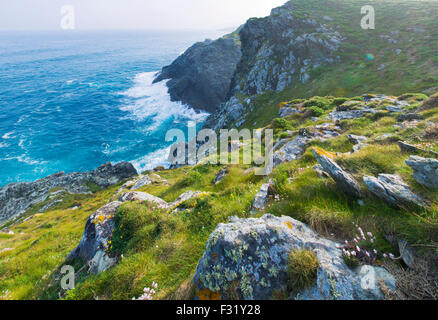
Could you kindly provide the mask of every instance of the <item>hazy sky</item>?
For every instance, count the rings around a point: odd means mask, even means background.
[[[285,3],[287,0],[0,0],[0,29],[10,29],[14,30],[31,29],[38,30],[45,29],[60,29],[61,9],[64,5],[73,5],[75,12],[75,21],[76,29],[203,29],[213,29],[235,27],[243,23],[250,17],[260,17],[268,15],[271,9]]]

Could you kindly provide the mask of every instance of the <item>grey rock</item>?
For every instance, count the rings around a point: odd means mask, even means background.
[[[375,110],[369,108],[365,108],[363,109],[347,111],[334,111],[330,113],[328,117],[334,121],[336,121],[348,119],[352,119],[359,118],[363,116],[368,113],[372,114],[376,112]]]
[[[406,159],[406,164],[412,168],[414,172],[413,173],[415,180],[419,183],[430,188],[438,189],[438,160],[430,158],[425,158],[417,156],[411,156],[407,161]]]
[[[149,185],[153,182],[151,178],[147,175],[145,176],[143,176],[135,182],[135,183],[131,188],[131,190],[136,190],[144,186]]]
[[[396,206],[415,204],[419,206],[425,206],[425,201],[420,197],[413,193],[407,184],[404,183],[401,177],[397,175],[385,174],[379,174],[378,178],[370,176],[364,176],[363,180],[373,194],[389,203],[390,204]]]
[[[325,154],[317,151],[316,149],[312,149],[313,153],[324,171],[328,173],[333,179],[341,190],[348,194],[358,197],[362,196],[362,193],[360,185],[353,176],[338,165],[332,158]]]
[[[195,44],[179,57],[170,65],[163,68],[161,72],[153,82],[157,82],[170,79],[167,83],[169,89],[169,93],[173,101],[181,101],[198,110],[205,110],[209,112],[214,112],[220,104],[227,101],[231,82],[237,64],[241,57],[241,52],[239,42],[233,37],[231,38],[221,38],[214,41],[208,40]]]
[[[256,195],[253,201],[252,212],[253,213],[265,209],[267,204],[269,200],[269,196],[272,195],[273,180],[269,180],[269,182],[261,186],[260,190]]]
[[[397,120],[400,122],[407,121],[418,120],[422,120],[423,118],[424,117],[420,114],[416,113],[406,113],[398,116]]]
[[[89,184],[93,183],[100,187],[104,188],[118,183],[138,173],[131,163],[123,162],[115,165],[107,163],[90,172],[76,173],[70,173],[66,174],[62,172],[31,182],[15,183],[9,184],[0,189],[0,223],[12,220],[20,215],[33,205],[47,200],[53,189],[60,188],[72,194],[90,193]]]
[[[221,170],[220,171],[216,176],[213,181],[213,184],[216,185],[220,183],[225,178],[227,174],[227,168],[225,168]]]
[[[312,139],[299,135],[295,137],[295,138],[288,142],[286,144],[273,154],[273,163],[275,167],[282,163],[291,161],[299,159],[304,153],[308,143]]]
[[[67,261],[80,258],[84,264],[88,265],[90,273],[99,273],[108,269],[116,264],[117,260],[115,257],[111,257],[107,251],[108,243],[111,239],[114,226],[114,222],[113,219],[119,206],[121,205],[121,202],[116,201],[108,204],[95,212],[88,218],[82,238],[79,244],[67,257]]]
[[[438,153],[437,153],[433,151],[424,150],[413,145],[403,141],[399,141],[398,144],[401,150],[405,152],[422,153],[428,153],[435,156],[438,156]]]
[[[160,198],[144,192],[133,191],[122,194],[119,198],[120,202],[133,201],[145,202],[150,204],[159,208],[166,209],[169,207],[169,204],[165,201]]]
[[[290,297],[291,299],[322,300],[384,299],[384,294],[380,289],[379,282],[383,281],[391,290],[395,289],[395,281],[393,276],[383,269],[371,266],[364,266],[355,270],[351,269],[344,263],[341,250],[337,248],[338,244],[317,234],[304,224],[289,217],[276,217],[269,214],[257,219],[253,218],[245,219],[232,218],[229,223],[218,225],[215,231],[210,235],[205,252],[198,265],[194,280],[197,295],[204,290],[218,293],[222,299],[230,299],[230,284],[237,281],[239,285],[235,292],[239,299],[252,300],[265,300],[272,299],[274,292],[285,290],[288,282],[287,265],[287,258],[290,251],[304,249],[313,251],[320,263],[315,284]]]
[[[354,144],[359,144],[365,142],[368,138],[364,136],[360,136],[349,134],[348,133],[347,138]]]

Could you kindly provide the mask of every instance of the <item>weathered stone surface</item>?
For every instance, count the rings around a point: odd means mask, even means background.
[[[407,161],[406,159],[406,164],[410,166],[414,170],[413,174],[416,181],[421,184],[434,189],[438,189],[438,160],[430,158],[424,158],[417,156],[411,156]]]
[[[32,205],[45,201],[50,195],[53,189],[58,188],[64,189],[67,192],[77,194],[90,192],[88,184],[93,183],[101,187],[108,187],[137,174],[135,168],[129,162],[124,162],[114,165],[108,163],[101,166],[92,172],[76,173],[72,173],[66,174],[62,172],[54,174],[45,178],[31,182],[15,183],[9,184],[0,189],[0,223],[7,221],[16,217],[27,210]]]
[[[377,178],[370,176],[364,176],[363,179],[364,183],[366,184],[373,194],[391,204],[397,206],[415,204],[419,206],[424,206],[425,202],[422,198],[413,193],[407,184],[404,183],[401,177],[397,175],[385,174],[380,174]]]
[[[118,198],[122,202],[131,201],[135,201],[146,202],[154,206],[164,209],[169,207],[169,204],[165,201],[160,198],[144,192],[133,191],[125,193]]]
[[[404,114],[400,114],[397,119],[400,122],[407,121],[418,120],[422,120],[423,118],[423,116],[421,114],[417,113],[406,113]]]
[[[328,117],[332,120],[335,121],[343,120],[348,119],[360,118],[361,117],[368,113],[375,113],[376,111],[372,109],[368,108],[364,108],[362,109],[347,111],[334,111],[330,113]]]
[[[354,144],[357,144],[362,143],[367,140],[367,137],[363,136],[359,136],[351,134],[348,134],[347,136],[350,141]]]
[[[78,246],[71,252],[67,258],[68,260],[80,258],[84,264],[88,264],[90,273],[99,273],[115,265],[117,261],[116,258],[110,256],[107,251],[109,245],[108,243],[111,239],[114,226],[113,218],[121,202],[116,201],[110,203],[96,211],[88,218],[82,238]]]
[[[367,140],[367,137],[363,136],[358,136],[350,134],[346,136],[348,137],[348,139],[354,144],[352,152],[357,152],[363,148],[369,145],[364,142]]]
[[[272,194],[273,181],[269,179],[268,183],[262,185],[259,192],[256,195],[253,201],[252,212],[254,213],[257,211],[265,209],[267,204],[268,203],[270,194]]]
[[[413,145],[403,141],[399,141],[398,144],[401,150],[405,152],[420,153],[428,153],[435,156],[438,156],[438,153],[437,153],[433,151],[424,150]]]
[[[138,179],[135,183],[131,188],[131,190],[136,190],[144,186],[148,185],[152,183],[152,179],[147,175],[146,176],[142,176],[139,180]]]
[[[296,294],[291,295],[290,299],[305,299],[322,300],[339,299],[343,300],[358,299],[384,299],[384,295],[381,291],[378,282],[383,281],[390,289],[395,290],[395,280],[385,269],[369,266],[364,266],[355,270],[351,269],[344,263],[341,250],[337,248],[337,243],[321,237],[304,224],[289,217],[277,217],[269,214],[257,219],[244,219],[232,218],[230,223],[219,225],[209,238],[205,252],[198,265],[194,280],[198,299],[204,291],[212,292],[224,299],[229,299],[231,295],[236,296],[240,299],[258,299],[265,300],[273,298],[274,292],[285,290],[288,282],[288,276],[286,271],[288,255],[292,249],[305,249],[313,251],[320,263],[316,281],[314,286],[307,288]]]
[[[183,202],[193,198],[197,198],[205,193],[199,191],[187,191],[180,195],[175,201],[171,203],[167,202],[160,198],[144,192],[132,191],[122,194],[119,198],[120,202],[133,201],[145,202],[151,204],[151,205],[161,209],[169,209],[173,208],[177,206]]]
[[[360,185],[353,176],[338,165],[334,160],[334,155],[323,150],[315,147],[312,151],[319,163],[323,169],[323,171],[328,173],[333,179],[341,190],[348,194],[358,197],[362,196],[362,193]]]
[[[220,171],[216,176],[213,181],[213,184],[217,185],[218,184],[224,179],[225,179],[225,178],[227,174],[227,168],[225,168],[221,170]]]
[[[303,154],[309,141],[312,139],[304,136],[299,135],[295,137],[295,138],[288,142],[286,144],[273,154],[273,163],[275,167],[282,163],[291,161],[299,159]]]
[[[181,101],[196,109],[211,112],[216,111],[217,107],[228,99],[231,81],[241,54],[239,42],[234,38],[221,38],[215,41],[209,40],[195,44],[179,57],[170,65],[163,68],[161,72],[156,78],[154,82],[170,79],[167,83],[169,89],[169,93],[173,101]]]

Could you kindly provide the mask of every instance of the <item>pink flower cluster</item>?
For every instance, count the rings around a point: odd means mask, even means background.
[[[158,285],[157,283],[153,282],[151,288],[148,287],[144,288],[144,293],[137,299],[134,297],[133,296],[132,300],[153,300],[153,296],[154,296],[156,292],[155,289],[157,289]]]
[[[377,262],[379,257],[388,258],[395,259],[395,256],[391,253],[388,254],[384,253],[380,254],[374,247],[376,241],[376,237],[370,232],[364,232],[364,230],[356,224],[354,224],[358,231],[359,232],[351,241],[345,240],[345,245],[339,247],[342,248],[344,257],[351,259],[355,258],[361,262],[367,264],[373,264]]]

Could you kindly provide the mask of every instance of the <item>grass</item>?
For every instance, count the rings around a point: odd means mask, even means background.
[[[394,140],[378,140],[378,136],[389,133],[408,141],[419,139],[428,127],[425,123],[436,117],[438,113],[435,108],[427,110],[427,117],[414,129],[395,129],[397,114],[390,114],[375,120],[371,117],[341,121],[343,134],[331,140],[312,142],[301,159],[278,166],[271,175],[279,200],[270,202],[265,210],[256,214],[255,218],[269,212],[279,216],[287,215],[306,223],[320,234],[338,241],[353,238],[356,232],[353,221],[377,236],[376,249],[387,252],[394,252],[394,248],[385,240],[385,234],[396,234],[424,251],[424,255],[431,254],[429,249],[438,246],[438,210],[436,192],[420,185],[413,179],[412,171],[404,162],[410,155],[401,151]],[[171,202],[188,190],[208,192],[207,196],[182,203],[185,210],[174,213],[154,209],[140,203],[124,203],[116,213],[111,252],[122,257],[117,266],[98,275],[92,275],[82,272],[77,281],[77,288],[66,293],[65,299],[130,299],[141,294],[143,288],[149,286],[154,281],[159,284],[157,299],[193,298],[193,288],[191,283],[197,264],[203,253],[209,236],[219,223],[227,222],[231,216],[249,217],[253,198],[268,177],[256,176],[250,165],[228,165],[226,178],[215,186],[212,179],[226,166],[206,164],[157,172],[166,182],[150,184],[139,189]],[[77,196],[64,195],[63,201],[41,214],[36,214],[37,208],[30,209],[26,216],[33,219],[10,226],[15,235],[0,234],[0,249],[13,247],[12,251],[0,253],[0,296],[8,290],[8,299],[57,299],[59,290],[58,277],[60,268],[65,262],[65,258],[80,240],[87,217],[110,200],[114,200],[120,184],[104,190],[96,190],[93,194]],[[406,209],[394,208],[372,195],[365,197],[362,206],[354,199],[341,192],[332,179],[319,177],[312,168],[317,162],[311,151],[311,147],[319,147],[331,152],[345,153],[351,151],[353,145],[346,136],[351,133],[367,136],[369,146],[347,156],[337,157],[336,161],[361,181],[364,175],[377,175],[381,173],[400,174],[416,193],[431,201],[432,207],[425,209]],[[270,124],[277,128],[279,136],[291,128],[289,120],[275,120]],[[293,126],[294,131],[314,125],[314,122],[302,121]],[[73,262],[77,270],[81,267],[81,262]],[[421,102],[412,112],[422,109]],[[333,104],[336,99],[330,98],[328,103]],[[312,104],[305,100],[298,103]]]
[[[287,272],[289,280],[289,285],[292,289],[292,291],[297,292],[305,288],[310,286],[315,283],[318,269],[320,264],[314,252],[313,251],[302,249],[304,250],[293,250],[289,253],[288,258]]]
[[[395,250],[384,236],[390,233],[406,239],[426,256],[435,254],[438,243],[438,215],[437,192],[420,185],[414,180],[411,169],[404,163],[410,154],[402,152],[396,144],[398,140],[427,145],[430,150],[438,151],[437,138],[438,108],[435,95],[426,100],[431,88],[438,88],[438,62],[433,45],[438,38],[437,20],[438,10],[437,1],[397,1],[387,0],[374,3],[377,15],[377,29],[365,31],[359,28],[360,7],[368,2],[360,0],[296,0],[294,15],[317,20],[328,14],[335,20],[325,22],[348,36],[339,53],[342,63],[316,68],[311,75],[311,81],[305,84],[295,81],[295,85],[280,92],[269,92],[254,97],[254,111],[247,116],[245,124],[248,128],[273,127],[277,139],[286,138],[302,129],[327,122],[325,118],[331,111],[345,103],[363,103],[359,95],[367,92],[399,95],[411,104],[406,110],[419,113],[423,118],[415,127],[401,126],[397,119],[398,114],[389,114],[383,110],[388,102],[379,103],[375,106],[380,112],[357,119],[339,121],[343,134],[328,141],[313,141],[300,160],[282,164],[271,174],[280,199],[269,202],[269,207],[253,216],[258,217],[268,212],[279,216],[286,215],[304,222],[322,235],[338,241],[353,238],[356,231],[353,222],[377,235],[376,250],[388,252]],[[80,274],[76,289],[66,292],[65,299],[130,299],[137,296],[154,281],[159,284],[156,299],[193,299],[193,277],[209,236],[219,223],[226,223],[231,216],[249,218],[253,198],[267,178],[256,176],[250,165],[229,165],[225,179],[215,186],[211,182],[225,165],[199,165],[172,170],[163,170],[157,173],[167,182],[150,184],[139,189],[172,202],[187,190],[210,192],[208,196],[183,203],[186,210],[174,214],[152,209],[140,203],[124,203],[117,212],[111,252],[121,257],[118,265],[98,275]],[[13,248],[0,254],[0,297],[11,299],[58,299],[60,290],[57,277],[67,255],[80,241],[87,218],[99,208],[114,199],[120,184],[104,190],[89,184],[94,194],[84,195],[62,194],[58,203],[41,214],[37,213],[47,202],[34,206],[16,223],[8,226],[15,234],[0,234],[0,249]],[[365,135],[369,146],[356,153],[336,158],[337,162],[354,175],[361,183],[363,176],[384,173],[399,174],[412,190],[430,201],[430,208],[394,208],[370,194],[363,198],[363,205],[339,190],[332,179],[319,177],[312,168],[317,162],[310,147],[319,147],[331,152],[349,153],[353,146],[346,134]],[[293,288],[309,284],[317,267],[314,254],[306,251],[291,252],[289,263]],[[287,102],[311,111],[281,119],[278,115],[281,102]],[[399,30],[399,43],[393,47],[379,35]],[[405,27],[419,24],[427,31],[414,37]],[[399,56],[394,53],[395,46],[403,51]],[[320,116],[316,122],[311,121],[311,116]],[[74,261],[75,267],[80,268],[82,262]],[[366,60],[370,52],[375,59]],[[384,63],[385,69],[377,70]],[[390,136],[381,140],[382,135]]]

